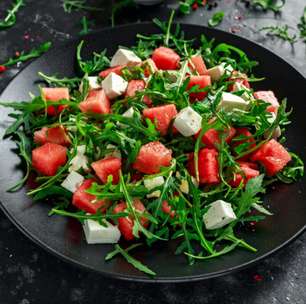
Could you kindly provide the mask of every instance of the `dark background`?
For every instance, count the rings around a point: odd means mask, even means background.
[[[81,270],[63,262],[39,248],[19,232],[0,211],[0,304],[96,303],[239,303],[294,303],[301,304],[306,303],[306,237],[305,233],[283,250],[256,266],[235,274],[211,280],[186,284],[160,284],[156,285],[124,282],[105,278],[100,275]],[[82,12],[65,13],[61,6],[61,1],[26,0],[26,6],[18,13],[17,24],[9,30],[0,32],[0,64],[18,52],[32,48],[45,41],[53,41],[53,47],[78,36],[81,29],[80,18],[85,15],[95,22],[94,29],[110,26],[111,1],[96,1],[96,5],[104,8],[103,12],[86,13]],[[295,66],[306,77],[306,43],[298,42],[293,47],[288,43],[266,36],[258,30],[263,26],[288,24],[293,32],[305,6],[305,0],[289,0],[280,14],[250,10],[244,2],[232,0],[215,1],[217,6],[209,10],[200,9],[183,18],[177,18],[182,22],[206,25],[209,18],[216,10],[224,10],[227,14],[220,28],[259,42],[275,52]],[[173,0],[152,8],[137,7],[127,8],[117,15],[116,23],[138,22],[142,20],[149,20],[153,17],[166,18],[172,8],[176,8],[178,2]],[[24,65],[8,69],[10,70],[0,75],[0,92],[8,82]],[[0,5],[0,18],[11,4],[11,0],[1,0]]]

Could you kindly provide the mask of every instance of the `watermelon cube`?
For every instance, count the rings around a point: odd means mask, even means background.
[[[99,209],[103,212],[104,212],[108,206],[108,201],[104,200],[97,200],[96,196],[93,195],[86,192],[86,190],[90,188],[91,186],[95,181],[94,179],[87,179],[81,184],[73,195],[72,202],[73,205],[77,208],[91,214],[95,214]]]
[[[253,153],[251,158],[253,161],[257,161],[261,163],[265,168],[268,176],[273,176],[282,170],[287,164],[291,160],[291,156],[287,150],[279,143],[275,139],[271,139],[271,140],[261,146],[258,150]]]
[[[161,167],[165,167],[170,166],[172,158],[172,151],[166,148],[161,142],[155,141],[142,146],[134,163],[133,168],[143,173],[148,174],[154,174],[160,172]]]
[[[92,163],[91,165],[94,170],[96,174],[99,178],[104,184],[107,183],[108,176],[112,175],[113,179],[112,183],[114,184],[118,184],[119,180],[119,175],[121,168],[121,158],[113,157],[107,157],[105,158],[100,160]]]
[[[43,175],[48,176],[52,176],[56,174],[60,166],[63,166],[67,161],[67,154],[66,156],[67,149],[60,145],[53,143],[46,143],[39,147],[32,150],[32,164],[33,168]]]
[[[80,110],[84,113],[93,114],[106,114],[110,113],[110,101],[108,97],[106,95],[103,89],[99,89],[101,90],[94,90],[90,91],[86,99],[79,104],[79,106]]]
[[[145,109],[143,111],[143,117],[146,118],[150,119],[156,126],[156,128],[163,136],[167,134],[169,127],[171,122],[177,114],[176,106],[173,104],[170,104],[166,105]]]
[[[173,50],[169,48],[165,47],[162,46],[154,50],[153,54],[152,55],[152,59],[154,62],[157,68],[163,70],[175,70],[179,68],[180,64],[180,56]]]

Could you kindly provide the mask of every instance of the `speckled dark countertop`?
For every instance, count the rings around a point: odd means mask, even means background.
[[[207,281],[180,285],[170,284],[150,285],[118,281],[105,278],[97,274],[89,273],[64,263],[35,245],[17,230],[0,211],[0,304],[94,303],[203,303],[292,303],[301,304],[306,303],[306,237],[305,233],[286,248],[252,268],[235,274]],[[83,12],[64,13],[59,1],[27,0],[26,5],[19,13],[17,25],[7,31],[0,32],[0,63],[17,51],[30,48],[43,41],[52,40],[55,46],[69,39],[77,36],[80,29],[79,19],[83,16]],[[226,10],[226,17],[220,28],[231,31],[263,44],[291,63],[306,76],[306,44],[299,42],[293,48],[287,43],[265,37],[258,29],[266,25],[286,23],[294,27],[300,17],[305,1],[299,0],[288,1],[281,15],[276,16],[272,13],[264,13],[247,10],[243,2],[232,0],[217,1],[218,9]],[[126,10],[117,18],[118,23],[148,20],[156,16],[164,18],[168,15],[171,8],[176,7],[176,1],[172,0],[163,5],[148,9],[142,8]],[[111,1],[101,0],[100,5],[105,8],[104,12],[90,14],[95,21],[95,28],[109,25]],[[212,12],[200,9],[181,19],[185,22],[205,25]],[[4,88],[8,82],[20,69],[14,68],[0,75],[0,91]],[[12,1],[2,0],[0,4],[0,17]]]

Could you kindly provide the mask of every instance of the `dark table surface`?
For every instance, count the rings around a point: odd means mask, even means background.
[[[55,303],[203,303],[306,303],[306,237],[305,233],[283,250],[252,268],[230,275],[215,279],[190,284],[163,284],[151,285],[113,280],[76,268],[57,259],[34,244],[18,231],[0,211],[0,304],[27,304],[38,303],[42,304]],[[80,18],[85,14],[95,21],[94,29],[110,25],[111,1],[105,0],[100,1],[100,6],[104,8],[104,12],[94,13],[74,12],[70,14],[65,13],[60,5],[61,1],[27,0],[26,5],[19,13],[17,23],[12,29],[0,32],[0,63],[15,54],[15,52],[29,49],[44,41],[54,41],[54,47],[72,38],[77,37],[80,30]],[[306,77],[306,44],[299,42],[292,47],[289,43],[266,37],[259,29],[264,26],[280,24],[288,24],[294,30],[302,12],[305,1],[297,0],[288,0],[281,14],[276,16],[270,12],[260,12],[247,9],[244,2],[232,0],[216,1],[218,6],[210,10],[199,9],[188,16],[177,19],[182,22],[206,25],[209,17],[217,10],[226,10],[226,16],[220,28],[226,31],[230,31],[261,43],[294,65]],[[167,1],[165,4],[151,8],[136,8],[126,9],[116,17],[116,23],[137,22],[144,20],[149,20],[153,17],[166,18],[172,8],[177,6],[177,1]],[[0,90],[4,89],[8,82],[23,66],[18,66],[0,75]],[[0,17],[12,1],[2,0],[0,4]]]

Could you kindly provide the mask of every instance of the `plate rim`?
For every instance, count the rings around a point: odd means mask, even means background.
[[[83,269],[87,271],[101,274],[106,278],[116,279],[133,282],[152,283],[182,283],[200,281],[219,277],[240,271],[254,265],[272,255],[288,245],[299,237],[306,229],[306,223],[292,236],[278,246],[262,255],[248,261],[242,264],[222,270],[206,274],[192,275],[181,277],[164,277],[160,278],[142,277],[132,274],[126,275],[113,272],[95,269],[83,263],[77,261],[57,251],[42,241],[16,220],[14,216],[7,210],[0,200],[0,208],[17,229],[30,240],[47,252],[65,262],[67,262],[72,266]],[[94,36],[95,34],[122,28],[140,26],[145,25],[149,26],[156,25],[150,21],[145,21],[147,22],[129,23],[120,25],[113,27],[110,26],[99,29],[81,37],[72,38],[58,45],[56,49],[53,47],[41,56],[25,64],[19,72],[12,77],[0,94],[0,99],[11,84],[22,72],[32,64],[42,58],[47,54],[65,49],[66,46],[78,42],[87,37]],[[212,29],[204,25],[200,25],[189,23],[173,22],[174,25],[179,24],[183,27],[187,27],[202,28],[211,32],[220,32],[224,35],[231,36],[239,40],[243,40],[258,47],[263,49],[272,56],[276,57],[290,66],[294,71],[298,75],[306,82],[306,77],[301,73],[291,61],[289,62],[266,47],[258,43],[243,36],[235,35],[224,30],[212,28]]]

